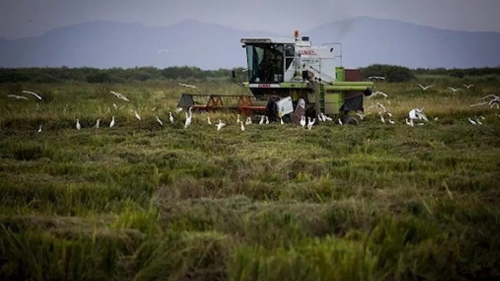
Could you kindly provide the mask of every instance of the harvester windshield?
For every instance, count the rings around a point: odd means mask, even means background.
[[[249,79],[249,83],[276,83],[283,82],[284,66],[284,44],[246,44],[247,63]]]

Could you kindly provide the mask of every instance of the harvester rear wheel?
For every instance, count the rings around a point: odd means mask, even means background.
[[[344,117],[342,121],[343,125],[359,125],[359,124],[358,120],[355,117],[349,116],[345,117]]]

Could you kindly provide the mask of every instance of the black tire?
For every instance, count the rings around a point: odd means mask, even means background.
[[[359,122],[355,117],[349,116],[342,118],[342,121],[343,125],[359,125]]]
[[[292,119],[291,121],[291,117],[290,114],[285,114],[287,115],[282,116],[282,119],[284,123],[291,123]]]

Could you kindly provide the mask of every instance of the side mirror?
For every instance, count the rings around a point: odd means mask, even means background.
[[[236,77],[235,70],[232,70],[232,78],[235,79]]]
[[[333,52],[334,48],[332,48],[334,47],[330,48],[330,52]]]
[[[245,45],[240,46],[243,48],[244,48],[247,46]]]

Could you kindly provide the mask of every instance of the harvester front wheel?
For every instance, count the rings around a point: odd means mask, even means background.
[[[344,117],[342,121],[343,125],[359,125],[359,124],[358,120],[355,117],[349,116],[345,117]]]
[[[284,123],[290,123],[292,122],[291,117],[291,115],[289,114],[287,114],[283,116],[282,119]]]

